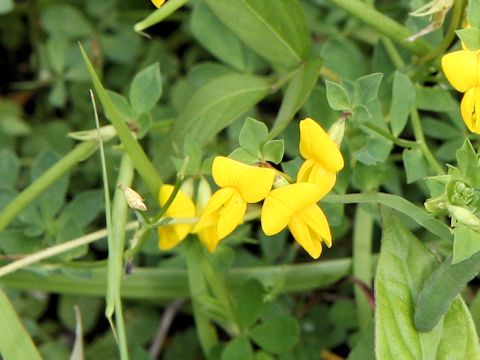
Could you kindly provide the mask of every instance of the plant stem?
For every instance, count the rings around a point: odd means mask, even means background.
[[[212,350],[218,343],[217,335],[214,327],[205,311],[202,307],[199,298],[203,295],[208,294],[207,286],[202,269],[201,261],[199,253],[202,250],[198,248],[198,241],[194,238],[190,236],[184,241],[185,246],[189,288],[190,296],[192,300],[196,329],[201,347],[205,357],[208,358]]]
[[[364,209],[362,205],[357,205],[355,215],[353,235],[353,276],[364,283],[370,288],[372,276],[371,259],[373,228],[374,222],[372,216]],[[361,288],[355,285],[354,290],[359,325],[360,331],[367,330],[372,318],[372,310],[369,302]]]
[[[431,152],[426,142],[421,125],[419,114],[416,108],[414,106],[411,111],[411,122],[414,135],[415,138],[418,143],[420,148],[425,158],[431,167],[438,175],[442,175],[446,173],[443,168]]]
[[[395,41],[415,55],[423,55],[429,52],[431,48],[428,43],[422,39],[418,39],[414,42],[410,42],[405,39],[412,35],[408,29],[387,16],[376,10],[371,6],[359,0],[327,0],[330,2],[373,28],[382,34]]]
[[[44,173],[25,189],[14,199],[6,206],[0,214],[0,231],[6,228],[17,215],[46,189],[66,173],[78,163],[84,160],[94,152],[98,145],[97,140],[90,140],[79,144],[70,152]]]
[[[392,142],[398,146],[405,148],[412,148],[417,147],[421,145],[416,142],[402,139],[396,137],[387,131],[368,121],[365,122],[361,124],[364,126],[376,132]]]
[[[188,0],[170,0],[158,9],[156,10],[144,19],[134,25],[134,30],[137,32],[141,32],[147,28],[156,24],[162,21],[188,2]]]

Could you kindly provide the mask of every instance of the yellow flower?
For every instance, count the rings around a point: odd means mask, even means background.
[[[480,123],[477,123],[476,115],[480,109],[480,51],[474,51],[462,50],[450,53],[443,56],[441,61],[443,70],[447,79],[456,90],[460,92],[466,92],[461,103],[461,111],[462,117],[469,130],[475,133],[480,133]]]
[[[165,0],[151,0],[151,1],[156,8],[159,8],[164,4]]]
[[[222,188],[215,192],[206,205],[200,219],[193,232],[198,232],[205,231],[208,236],[208,241],[203,241],[210,251],[214,251],[219,241],[229,235],[238,225],[242,223],[246,210],[247,203],[255,203],[261,201],[267,195],[271,188],[275,174],[275,170],[246,165],[226,157],[215,157],[212,167],[212,175],[217,185]]]
[[[169,225],[160,226],[157,231],[159,238],[159,248],[163,250],[168,250],[179,244],[188,234],[192,228],[192,224],[175,224]],[[165,217],[180,218],[190,218],[195,217],[195,206],[192,200],[184,193],[180,190],[164,215]],[[160,188],[159,195],[159,202],[161,206],[165,205],[175,187],[171,185],[164,185]]]
[[[306,159],[299,171],[297,175],[297,182],[307,182],[316,184],[320,189],[322,196],[329,192],[335,184],[336,178],[336,172],[342,169],[344,165],[344,161],[341,153],[336,144],[330,138],[320,125],[310,118],[300,121],[300,145],[299,149],[302,157]]]
[[[323,212],[316,204],[322,196],[322,190],[315,185],[310,183],[297,183],[275,189],[270,192],[266,198],[263,205],[261,215],[261,224],[263,230],[266,235],[273,235],[278,233],[287,226],[295,239],[308,253],[313,258],[318,258],[322,251],[322,240],[329,248],[332,243],[331,235],[328,222]]]

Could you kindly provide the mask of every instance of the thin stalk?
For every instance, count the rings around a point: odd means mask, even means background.
[[[364,122],[362,125],[376,132],[380,135],[391,141],[398,146],[405,148],[412,148],[420,146],[420,144],[416,142],[402,139],[396,137],[387,131],[368,121]]]
[[[372,242],[374,221],[372,216],[364,209],[362,205],[357,205],[355,215],[353,235],[353,267],[352,271],[355,278],[362,281],[369,287],[371,286],[372,270],[370,265],[371,261]],[[364,292],[357,286],[354,287],[355,300],[357,308],[357,314],[359,326],[362,331],[367,329],[371,321],[373,314],[370,304]]]
[[[442,166],[434,156],[426,143],[426,142],[422,128],[418,111],[414,106],[411,111],[411,115],[410,117],[414,136],[419,145],[419,147],[423,154],[425,158],[431,167],[437,174],[437,175],[441,175],[446,174]]]
[[[390,39],[382,35],[381,39],[388,54],[394,65],[397,69],[403,68],[405,65],[405,63],[402,58],[400,54],[393,43]]]
[[[192,301],[197,334],[204,356],[208,359],[212,350],[218,343],[217,333],[207,314],[202,307],[198,299],[200,297],[208,293],[207,285],[202,270],[201,260],[199,256],[198,241],[192,237],[188,237],[185,242],[186,259],[187,265],[189,290]]]
[[[84,160],[92,154],[96,149],[98,145],[97,140],[90,140],[79,144],[70,152],[44,173],[25,189],[14,199],[6,206],[0,214],[0,231],[6,228],[17,215],[46,189],[65,174],[78,163]]]
[[[406,40],[412,33],[407,28],[385,15],[375,9],[371,6],[359,0],[327,0],[332,4],[337,6],[366,24],[373,28],[380,33],[393,40],[412,53],[416,55],[423,55],[429,52],[431,49],[430,45],[422,39],[418,39],[414,42],[410,42]]]
[[[141,32],[147,28],[152,26],[162,21],[188,2],[188,0],[170,0],[158,9],[156,10],[144,19],[134,25],[134,30],[137,32]]]

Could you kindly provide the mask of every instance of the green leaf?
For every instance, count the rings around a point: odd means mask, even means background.
[[[465,260],[456,264],[451,263],[451,257],[447,258],[435,271],[429,280],[424,285],[418,297],[415,312],[415,326],[421,331],[429,331],[437,324],[447,311],[449,306],[466,285],[470,281],[480,272],[480,252]]]
[[[478,0],[470,0],[468,1],[467,12],[467,20],[470,25],[474,28],[480,28],[480,1]]]
[[[61,222],[66,221],[70,218],[77,224],[80,229],[84,228],[88,225],[103,211],[104,207],[103,190],[90,190],[80,194],[67,204],[61,214],[60,219]]]
[[[411,108],[415,101],[415,88],[409,78],[409,77],[396,70],[394,76],[392,94],[392,99],[389,116],[393,135],[398,136],[406,126]]]
[[[428,165],[423,155],[423,154],[419,148],[414,148],[412,149],[405,149],[402,154],[402,157],[405,169],[408,184],[412,183],[427,176],[429,172]]]
[[[476,187],[480,186],[480,173],[479,162],[477,154],[467,137],[464,142],[461,148],[456,151],[457,166],[464,178],[470,185]]]
[[[184,138],[188,135],[195,139],[196,143],[201,147],[207,143],[214,136],[267,95],[269,90],[269,84],[265,79],[248,75],[230,74],[215,79],[200,88],[191,98],[175,122],[166,140],[163,141],[158,151],[161,156],[161,161],[158,165],[164,175],[169,176],[172,170],[171,165],[164,159],[174,153],[175,147],[180,150]]]
[[[5,294],[0,287],[0,323],[5,326],[0,326],[0,353],[5,360],[25,359],[34,360],[39,360],[43,359],[40,355],[28,333],[25,329],[14,308]]]
[[[377,97],[377,94],[383,75],[382,73],[373,73],[368,75],[361,77],[355,80],[355,97],[354,106],[364,105],[373,100]]]
[[[57,307],[57,314],[62,324],[71,331],[75,330],[77,324],[74,309],[75,305],[79,307],[82,315],[82,325],[84,333],[89,333],[96,325],[103,306],[103,300],[97,297],[92,297],[73,295],[62,295],[59,299]]]
[[[466,307],[461,298],[456,298],[442,321],[431,331],[427,333],[421,333],[416,330],[413,320],[414,302],[418,297],[423,285],[430,277],[438,263],[434,255],[416,238],[405,227],[397,218],[391,210],[382,207],[382,245],[377,268],[377,273],[375,285],[376,293],[375,341],[376,357],[380,359],[387,359],[395,357],[406,359],[468,359],[480,358],[480,349],[472,319]],[[441,299],[444,293],[436,293],[434,299]]]
[[[207,4],[216,16],[228,27],[249,47],[276,67],[287,68],[294,68],[310,53],[310,38],[301,7],[297,1],[285,0],[276,0],[274,6],[271,1],[243,0],[226,0],[222,1],[206,0]]]
[[[454,230],[454,240],[453,257],[452,264],[458,263],[469,258],[480,250],[480,234],[477,232],[461,224],[457,224],[457,226]]]
[[[350,99],[348,94],[346,90],[341,86],[333,82],[326,80],[327,99],[330,107],[335,110],[339,110],[344,111],[351,110]]]
[[[374,331],[373,320],[367,329],[362,334],[360,339],[348,356],[347,360],[358,360],[375,359]]]
[[[284,140],[282,139],[278,139],[276,140],[271,140],[265,143],[262,150],[262,158],[263,160],[272,162],[276,164],[278,164],[282,161],[284,153]]]
[[[298,321],[294,318],[289,316],[279,316],[277,317],[273,317],[253,328],[250,334],[253,341],[263,349],[276,354],[280,354],[291,350],[298,343],[300,336],[300,329]]]
[[[78,10],[74,7],[66,4],[55,4],[47,7],[45,10],[41,12],[41,21],[44,29],[49,33],[53,35],[59,35],[70,38],[77,38],[91,34],[91,26],[83,14],[83,13]]]
[[[46,44],[46,52],[48,56],[49,63],[51,67],[56,74],[61,74],[65,68],[67,45],[68,45],[67,40],[62,34],[55,34],[49,37]]]
[[[393,145],[392,145],[391,141],[387,140],[386,139],[375,135],[370,137],[365,145],[360,149],[356,151],[352,154],[355,158],[364,164],[369,165],[374,165],[379,163],[383,163],[387,160]]]
[[[88,70],[90,76],[95,90],[99,97],[107,117],[110,119],[126,151],[130,156],[135,167],[141,177],[148,187],[150,192],[156,197],[158,193],[159,188],[163,183],[155,168],[139,144],[133,136],[130,130],[123,120],[117,109],[109,97],[86,54],[83,48],[80,46],[81,53]]]
[[[249,340],[244,336],[237,336],[232,340],[228,343],[222,352],[221,356],[221,360],[252,360],[254,357],[253,349],[251,345]]]
[[[257,55],[244,45],[236,35],[215,16],[206,4],[202,0],[194,3],[193,11],[190,19],[191,23],[191,29],[194,36],[205,48],[221,61],[240,71],[252,71],[261,63],[261,59]]]
[[[259,159],[258,157],[253,155],[246,151],[242,148],[238,148],[233,151],[233,152],[229,154],[229,157],[235,160],[248,164],[252,165],[256,163]]]
[[[291,80],[286,88],[284,96],[278,113],[270,133],[270,138],[273,138],[285,129],[295,115],[307,100],[316,84],[323,64],[323,59],[316,57],[312,57],[305,61]]]
[[[0,15],[6,14],[14,9],[14,4],[13,0],[5,0],[0,3]]]
[[[258,156],[260,159],[262,155],[262,148],[267,140],[268,134],[268,128],[264,123],[249,117],[245,121],[240,131],[239,138],[239,143],[242,148],[253,155]]]
[[[125,122],[130,122],[134,120],[134,117],[133,110],[128,101],[124,96],[113,91],[107,90],[107,93],[114,106],[115,106],[119,113],[122,117]]]
[[[480,29],[476,28],[467,28],[469,29],[464,29],[456,30],[455,32],[456,34],[469,50],[474,51],[479,49],[480,47]]]
[[[438,86],[430,87],[426,87],[416,86],[415,89],[416,90],[415,105],[418,109],[423,110],[428,110],[436,112],[447,112],[457,110],[458,106],[458,102],[454,99],[448,90]]]
[[[137,114],[150,112],[159,100],[162,94],[162,85],[160,73],[159,63],[157,62],[143,69],[136,74],[131,84],[129,92],[129,100],[134,112]]]
[[[235,298],[238,306],[238,317],[241,324],[246,328],[250,328],[255,323],[262,313],[265,307],[265,304],[263,298],[265,292],[263,287],[259,281],[254,279],[251,279],[246,282],[237,288],[236,294]]]
[[[20,169],[20,163],[15,153],[8,148],[6,148],[0,151],[0,172],[2,181],[1,182],[2,186],[9,187],[14,187],[18,178]],[[1,207],[1,201],[0,203],[0,209]]]

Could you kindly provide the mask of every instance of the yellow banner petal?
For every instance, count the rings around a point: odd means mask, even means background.
[[[480,52],[476,51],[460,50],[444,55],[441,60],[442,68],[448,80],[457,91],[464,92],[475,86],[480,85],[479,81],[480,79],[479,75],[480,70],[479,57]]]

